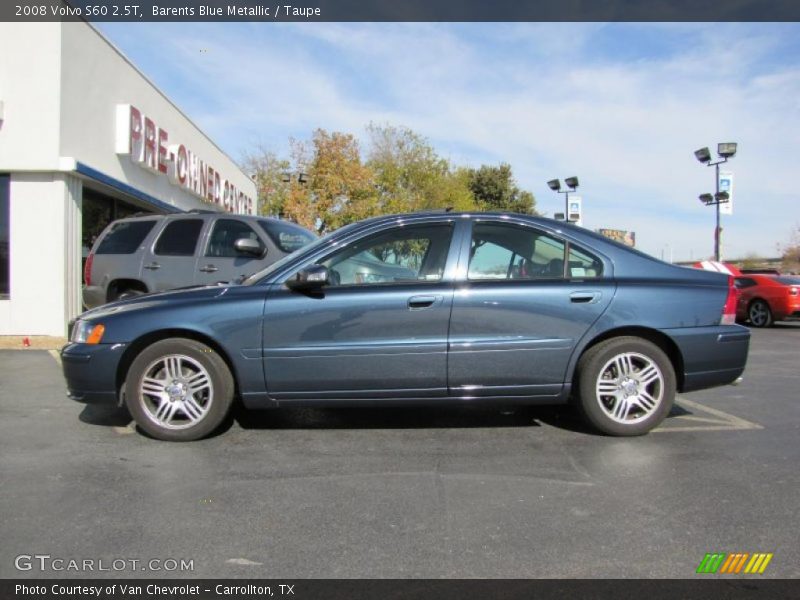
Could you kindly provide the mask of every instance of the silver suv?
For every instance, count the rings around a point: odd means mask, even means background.
[[[85,264],[83,298],[84,305],[89,308],[130,296],[188,286],[232,281],[255,272],[306,245],[316,238],[315,234],[290,222],[269,218],[212,212],[192,211],[174,215],[150,215],[117,220],[108,225],[95,242]]]

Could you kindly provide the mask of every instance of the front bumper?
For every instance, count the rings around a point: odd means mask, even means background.
[[[737,325],[718,326],[662,330],[677,344],[683,358],[684,368],[683,381],[679,391],[686,392],[734,383],[743,373],[746,365],[749,348],[750,332],[748,328]]]
[[[68,397],[79,402],[88,403],[99,403],[116,404],[118,398],[117,381],[116,381],[119,364],[127,344],[98,344],[94,345],[75,343],[69,343],[61,349],[61,359],[64,375],[66,380]]]

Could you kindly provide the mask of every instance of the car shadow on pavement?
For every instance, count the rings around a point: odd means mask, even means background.
[[[121,407],[105,405],[96,405],[88,404],[83,409],[79,415],[79,420],[87,424],[111,427],[125,427],[131,423],[132,419],[126,407]]]
[[[234,419],[242,429],[271,429],[275,430],[298,429],[411,429],[505,427],[513,428],[541,426],[539,416],[545,409],[533,410],[529,407],[498,408],[472,407],[412,407],[358,408],[283,408],[271,410],[247,410],[238,405],[234,411]]]

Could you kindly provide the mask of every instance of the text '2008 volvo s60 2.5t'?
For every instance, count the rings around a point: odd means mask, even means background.
[[[85,312],[71,326],[70,340],[61,353],[70,397],[83,402],[124,402],[142,431],[162,440],[193,440],[209,435],[223,422],[236,397],[249,409],[295,406],[427,405],[453,403],[548,404],[573,402],[593,428],[610,435],[641,435],[656,427],[670,411],[676,393],[734,383],[745,369],[749,343],[749,330],[735,324],[736,290],[729,276],[670,265],[584,229],[548,219],[511,214],[441,212],[379,217],[348,225],[288,256],[242,282],[143,295]]]

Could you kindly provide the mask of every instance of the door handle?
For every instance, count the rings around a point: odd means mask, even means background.
[[[210,264],[203,267],[199,270],[202,272],[209,273],[216,272],[219,268],[212,264]]]
[[[582,292],[574,292],[570,294],[570,301],[573,303],[590,303],[600,298],[601,292],[580,291]]]
[[[145,269],[152,270],[156,270],[160,268],[160,264],[156,262],[152,262],[152,263],[143,267]]]
[[[442,299],[442,296],[424,295],[414,296],[409,298],[407,303],[410,310],[419,310],[429,308]]]

